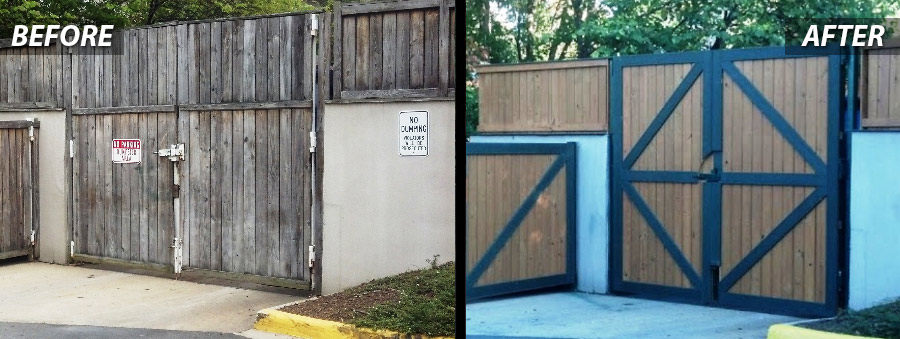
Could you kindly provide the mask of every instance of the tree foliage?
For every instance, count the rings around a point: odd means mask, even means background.
[[[547,1],[525,0],[466,0],[467,68],[471,75],[472,66],[481,63],[510,63],[670,52],[799,44],[803,36],[785,39],[785,32],[805,31],[807,19],[842,18],[869,18],[878,21],[897,13],[900,8],[900,2],[893,0],[555,0]],[[467,106],[467,114],[477,115],[477,104],[470,113]],[[477,82],[469,81],[467,86],[477,86]]]
[[[15,25],[55,24],[64,25],[110,24],[115,25],[117,29],[179,20],[183,21],[268,14],[312,10],[315,6],[302,0],[0,0],[0,38],[10,38]],[[317,6],[325,3],[313,3]]]

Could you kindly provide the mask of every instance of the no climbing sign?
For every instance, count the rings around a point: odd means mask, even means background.
[[[404,156],[427,156],[428,152],[428,111],[401,111],[399,114],[399,155]]]

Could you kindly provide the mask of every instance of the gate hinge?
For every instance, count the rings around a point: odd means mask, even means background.
[[[70,243],[70,256],[74,256],[74,252],[75,242],[73,239]]]
[[[30,126],[29,127],[29,141],[32,142],[34,141],[34,126],[32,125]]]
[[[70,158],[74,158],[75,153],[74,144],[74,139],[71,139],[69,143],[69,152]]]
[[[310,147],[309,149],[310,153],[314,153],[316,152],[317,140],[315,133],[315,132],[310,131],[312,132],[309,132],[310,143]]]
[[[309,256],[308,254],[309,259],[308,264],[309,268],[314,268],[315,258],[315,247],[314,245],[310,245],[308,251],[309,249]]]
[[[33,247],[35,244],[35,234],[36,234],[35,230],[31,230],[30,237],[30,242]]]

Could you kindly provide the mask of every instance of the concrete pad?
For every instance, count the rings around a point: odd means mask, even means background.
[[[101,326],[233,333],[246,331],[252,327],[258,310],[297,300],[297,296],[211,285],[126,273],[34,262],[0,265],[0,321],[14,322]]]
[[[491,337],[501,336],[539,338],[765,338],[770,325],[799,320],[792,317],[632,298],[573,292],[560,292],[483,301],[466,305],[466,337],[478,336]]]

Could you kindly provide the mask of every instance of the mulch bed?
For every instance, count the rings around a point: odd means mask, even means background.
[[[358,316],[375,306],[391,302],[398,302],[401,296],[398,290],[386,289],[379,289],[371,291],[367,291],[364,289],[354,288],[354,289],[330,295],[323,296],[316,299],[284,307],[280,311],[322,319],[340,322],[348,322]]]

